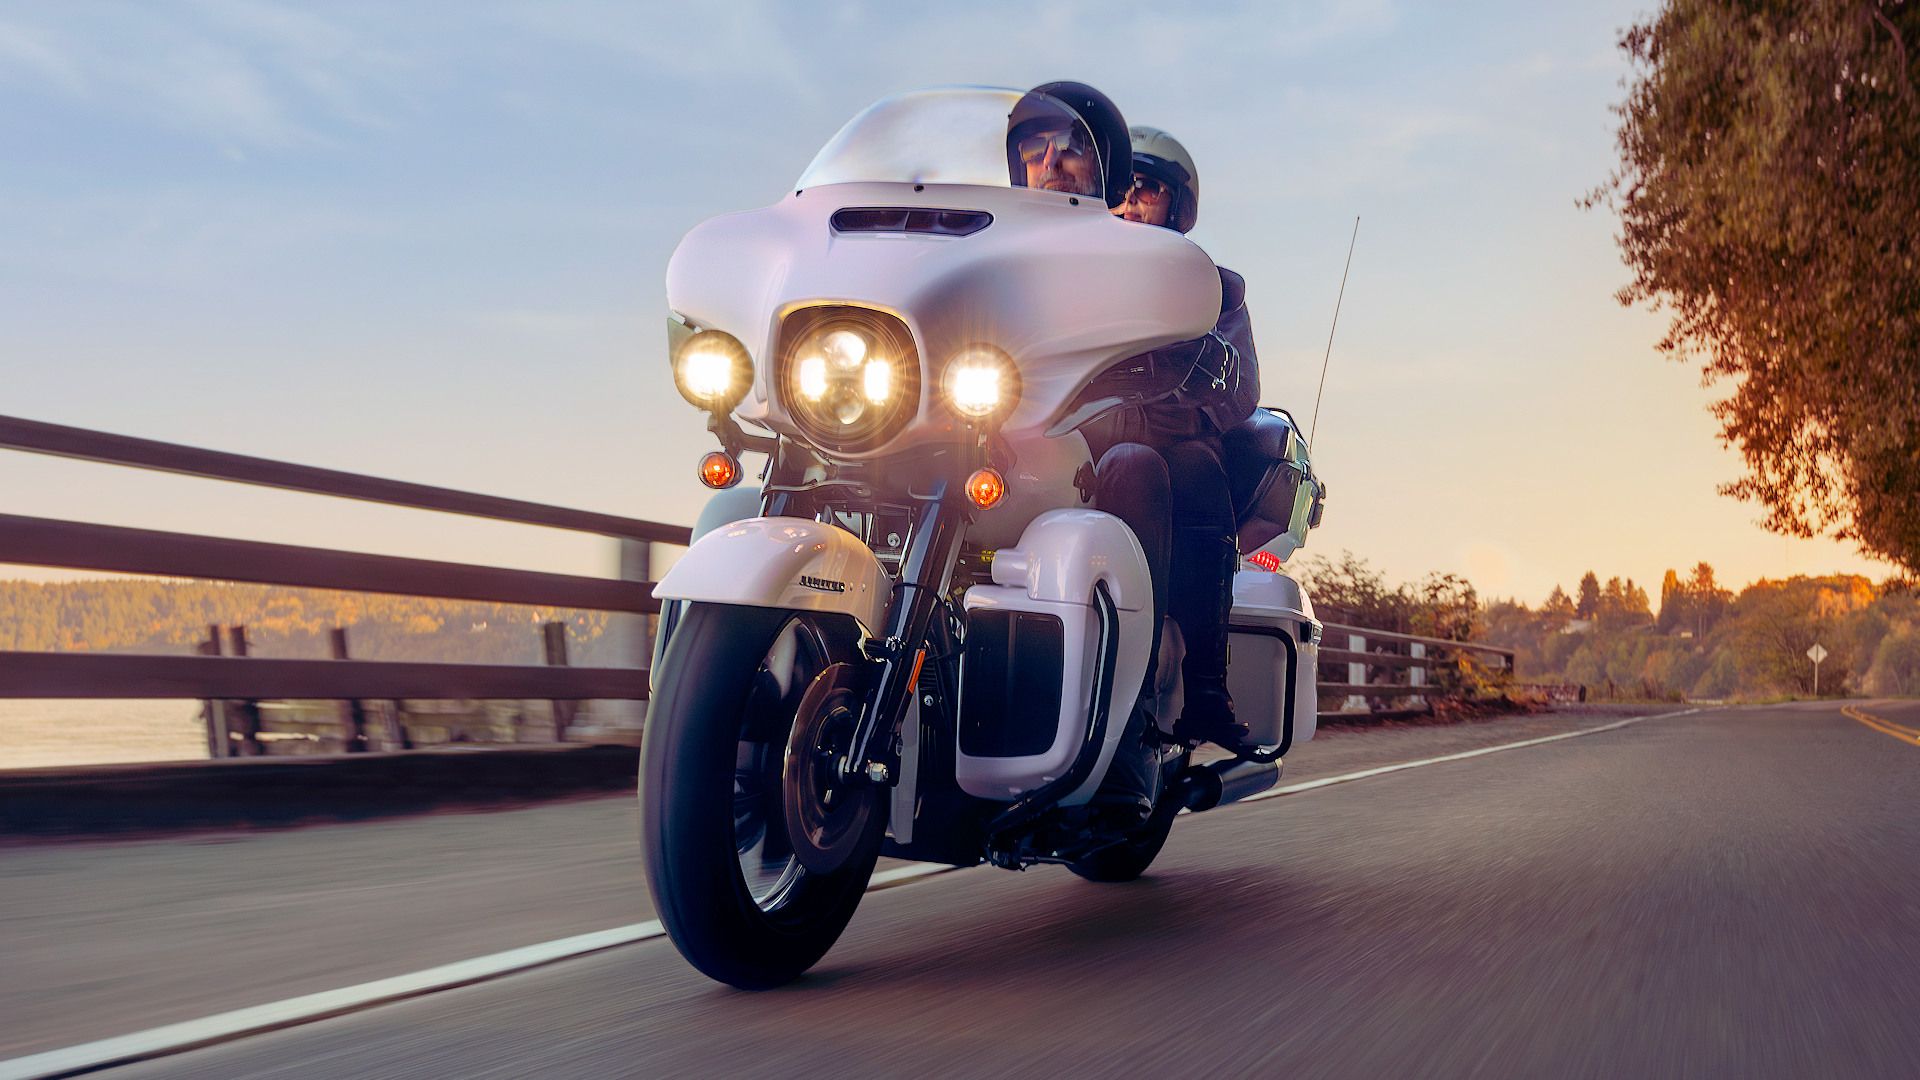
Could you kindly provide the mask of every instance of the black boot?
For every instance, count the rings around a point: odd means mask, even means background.
[[[1224,683],[1224,678],[1199,680],[1186,676],[1183,713],[1174,726],[1177,738],[1194,743],[1210,742],[1237,753],[1245,749],[1250,735],[1250,728],[1235,717],[1231,696]]]
[[[1196,611],[1182,628],[1187,648],[1182,667],[1184,690],[1184,711],[1175,726],[1176,736],[1191,742],[1211,742],[1235,752],[1243,749],[1249,736],[1249,727],[1235,719],[1231,695],[1227,687],[1229,624],[1232,602],[1232,580],[1238,566],[1238,551],[1230,540],[1211,546],[1204,581],[1194,581],[1191,587],[1205,599],[1196,598]]]
[[[1116,825],[1131,826],[1144,822],[1151,813],[1160,793],[1161,780],[1156,723],[1144,695],[1131,712],[1106,774],[1092,801],[1104,818]]]

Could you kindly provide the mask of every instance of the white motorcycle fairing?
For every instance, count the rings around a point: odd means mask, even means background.
[[[1109,682],[1106,725],[1096,763],[1086,780],[1058,802],[1064,806],[1083,804],[1098,790],[1143,684],[1154,626],[1152,588],[1145,556],[1132,531],[1115,516],[1087,509],[1057,509],[1041,514],[1029,525],[1016,547],[998,550],[992,565],[993,584],[970,587],[964,601],[971,629],[961,682],[956,769],[959,787],[977,797],[1010,801],[1066,774],[1084,747],[1102,644],[1095,585],[1103,586],[1116,611],[1117,650]],[[1045,656],[1053,642],[1036,649],[1011,632],[993,642],[1008,655],[983,655],[975,650],[991,612],[1011,622],[1025,617],[1042,625],[1041,636],[1058,638],[1057,656]],[[1059,703],[1049,716],[1030,696],[1052,697],[1057,686]],[[1020,671],[1023,658],[1036,669],[1031,679]],[[982,677],[989,669],[999,677],[989,684]],[[967,664],[991,664],[968,672]]]
[[[812,520],[783,517],[753,517],[722,526],[698,538],[656,586],[653,595],[661,601],[689,601],[844,614],[853,617],[868,635],[881,631],[891,590],[891,580],[871,550],[847,530]]]
[[[1000,429],[1015,444],[1045,432],[1093,377],[1120,360],[1208,333],[1218,318],[1221,288],[1217,270],[1203,251],[1176,232],[1113,218],[1102,201],[1036,189],[929,183],[839,183],[798,191],[767,208],[713,218],[690,231],[671,256],[667,277],[669,307],[695,326],[726,331],[744,344],[754,363],[754,385],[734,415],[791,436],[802,436],[779,400],[774,349],[782,319],[801,308],[835,304],[878,309],[898,317],[910,331],[919,356],[921,389],[912,422],[888,442],[840,456],[861,459],[895,454],[905,447],[957,439],[965,427],[940,399],[940,376],[948,359],[967,347],[985,342],[1013,356],[1023,383],[1019,402]],[[968,236],[835,231],[834,213],[855,207],[932,208],[987,212],[993,223]]]

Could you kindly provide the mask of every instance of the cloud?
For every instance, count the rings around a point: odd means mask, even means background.
[[[387,112],[405,96],[398,77],[410,67],[393,49],[314,14],[256,0],[203,0],[184,8],[117,8],[107,11],[76,5],[33,8],[34,25],[0,22],[0,63],[33,72],[43,88],[87,109],[134,118],[151,125],[211,141],[234,157],[256,151],[328,144],[344,129],[385,125]]]
[[[41,85],[67,95],[77,95],[85,92],[86,80],[70,56],[46,35],[16,24],[0,21],[0,78],[10,77],[30,85]]]

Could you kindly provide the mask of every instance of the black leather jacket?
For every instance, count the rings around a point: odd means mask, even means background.
[[[1207,336],[1141,354],[1101,374],[1079,397],[1084,402],[1103,396],[1121,396],[1129,401],[1081,427],[1096,458],[1118,442],[1140,442],[1160,449],[1193,438],[1216,437],[1244,421],[1256,409],[1260,394],[1257,360],[1245,298],[1245,283],[1240,274],[1218,267],[1222,285],[1221,312],[1214,328]]]

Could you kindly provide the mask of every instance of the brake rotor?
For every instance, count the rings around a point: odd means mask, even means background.
[[[859,848],[885,789],[865,784],[847,784],[839,778],[838,761],[845,754],[859,714],[862,696],[858,669],[844,662],[828,666],[811,682],[798,707],[786,749],[782,772],[782,797],[789,842],[800,863],[811,873],[829,874],[843,867]]]

